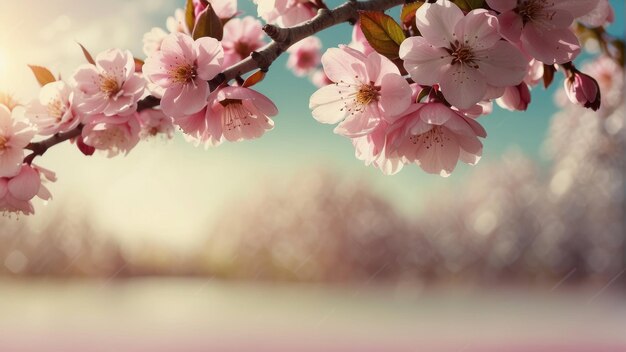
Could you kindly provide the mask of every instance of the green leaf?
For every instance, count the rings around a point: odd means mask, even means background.
[[[468,12],[472,10],[480,8],[484,8],[485,4],[485,0],[453,0],[452,2],[454,3],[465,12]]]
[[[403,40],[406,38],[402,29],[398,23],[392,18],[382,12],[360,11],[359,14],[360,26],[369,44],[379,53],[391,59],[398,58],[399,47]]]
[[[28,65],[28,66],[32,71],[36,78],[38,82],[42,87],[49,83],[57,81],[56,80],[56,79],[52,73],[47,68],[39,66],[33,65]]]
[[[185,13],[185,23],[190,33],[194,28],[195,24],[195,10],[193,2],[193,0],[186,0]]]
[[[415,15],[416,11],[425,3],[422,1],[415,1],[417,2],[408,3],[404,4],[402,8],[400,19],[403,24],[408,27],[410,27],[413,23],[415,19]]]
[[[192,36],[194,40],[203,37],[210,37],[214,38],[218,40],[222,40],[223,34],[223,29],[221,21],[210,4],[208,4],[206,8],[199,14],[194,28]]]
[[[91,64],[94,64],[95,66],[95,61],[90,53],[81,43],[77,43],[80,47],[86,60]]]

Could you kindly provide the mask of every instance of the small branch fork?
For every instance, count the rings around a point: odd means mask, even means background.
[[[267,71],[273,62],[292,45],[301,40],[333,26],[346,22],[355,23],[358,18],[358,11],[383,11],[405,3],[405,0],[372,0],[362,1],[350,0],[331,10],[323,7],[319,9],[317,15],[308,21],[290,28],[283,28],[269,24],[265,25],[263,29],[272,41],[258,51],[252,52],[250,56],[228,68],[208,82],[213,89],[224,83],[237,78],[256,69]],[[33,152],[24,158],[24,162],[30,164],[37,156],[41,156],[50,148],[60,143],[77,137],[81,134],[83,125],[81,124],[74,129],[66,132],[56,134],[39,142],[31,143],[25,148]],[[155,107],[159,105],[159,99],[153,96],[148,96],[139,101],[138,111]]]
[[[24,163],[31,164],[36,157],[44,154],[47,150],[53,146],[68,140],[78,137],[82,132],[84,125],[80,124],[75,128],[66,132],[57,133],[43,141],[31,143],[26,146],[26,149],[30,150],[33,152],[24,158]],[[148,96],[138,102],[137,111],[140,111],[158,106],[160,102],[158,98],[152,96]]]

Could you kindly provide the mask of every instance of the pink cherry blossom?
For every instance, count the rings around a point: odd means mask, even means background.
[[[257,138],[262,136],[267,131],[273,129],[274,123],[270,117],[277,115],[278,110],[272,101],[265,96],[249,88],[228,86],[211,93],[207,106],[204,110],[192,115],[175,119],[175,123],[179,125],[184,132],[193,139],[208,146],[215,146],[226,140],[233,142]]]
[[[144,34],[143,39],[143,51],[146,56],[151,56],[155,54],[161,47],[162,42],[167,36],[169,34],[162,29],[158,27],[153,27],[150,31]]]
[[[121,153],[128,154],[129,151],[136,146],[139,141],[140,127],[137,113],[124,116],[110,116],[100,115],[90,116],[82,131],[83,142],[87,145],[93,147],[98,150],[106,151],[108,157],[113,157]]]
[[[499,98],[496,101],[499,106],[505,109],[513,111],[525,111],[527,108],[531,100],[530,90],[527,84],[523,82],[516,86],[506,87],[503,95]]]
[[[601,104],[600,89],[596,80],[589,76],[581,72],[575,71],[564,81],[565,91],[571,102],[591,109],[595,111],[599,109]]]
[[[209,91],[208,81],[220,72],[223,59],[223,51],[221,45],[216,39],[206,37],[200,38],[195,41],[189,36],[179,33],[172,33],[164,39],[160,51],[147,58],[142,70],[150,81],[164,90],[161,100],[161,107],[166,114],[173,117],[188,115],[198,112],[206,105],[206,101]]]
[[[478,137],[486,137],[486,132],[480,124],[473,119],[465,116],[441,103],[414,104],[408,111],[407,115],[400,118],[389,128],[387,136],[390,150],[405,158],[407,162],[413,162],[420,166],[426,172],[440,175],[445,177],[450,175],[459,160],[472,165],[478,162],[482,154],[482,144]]]
[[[17,213],[22,213],[26,215],[34,214],[34,209],[31,200],[36,197],[46,200],[52,199],[49,191],[42,182],[42,178],[48,181],[56,181],[54,173],[34,165],[23,164],[20,167],[17,174],[11,177],[0,177],[0,212]]]
[[[81,66],[74,74],[73,79],[75,83],[77,95],[75,97],[77,109],[81,112],[87,114],[103,114],[109,116],[133,113],[136,109],[138,101],[143,94],[145,87],[145,81],[135,71],[135,64],[133,55],[127,50],[112,49],[101,53],[95,59],[96,65],[89,64]]]
[[[191,35],[191,29],[187,28],[185,17],[185,11],[179,8],[175,10],[174,15],[167,18],[166,21],[166,27],[170,33],[181,33]]]
[[[614,11],[610,4],[608,0],[599,0],[596,6],[593,10],[578,18],[577,20],[587,26],[592,27],[602,27],[608,25],[614,21]]]
[[[144,139],[160,135],[162,135],[169,139],[173,138],[174,131],[174,127],[172,118],[165,115],[161,110],[153,109],[146,109],[138,113],[138,120],[141,128],[140,137]]]
[[[575,18],[582,16],[592,10],[597,4],[599,0],[487,0],[487,4],[493,9],[499,12],[500,32],[506,39],[520,46],[529,55],[546,64],[559,64],[571,61],[580,53],[580,46],[578,40],[569,27]]]
[[[411,89],[395,64],[385,57],[377,53],[372,53],[368,56],[345,46],[338,48],[329,48],[322,57],[322,62],[326,75],[334,83],[321,88],[311,96],[309,106],[312,110],[313,117],[320,122],[331,124],[340,123],[335,129],[335,133],[350,137],[357,137],[372,132],[383,119],[391,120],[407,109],[411,101]]]
[[[419,84],[428,85],[439,84],[443,95],[451,104],[460,108],[467,108],[484,99],[490,86],[503,87],[520,84],[525,75],[528,62],[517,48],[502,39],[498,33],[498,20],[485,9],[476,9],[464,16],[459,8],[448,0],[443,0],[436,3],[425,3],[416,12],[416,24],[423,37],[410,37],[403,41],[400,48],[400,56],[404,61],[404,65],[414,81]]]
[[[276,24],[282,27],[290,27],[310,19],[315,16],[316,10],[312,2],[308,0],[254,0],[258,7],[258,15],[268,23]]]
[[[25,116],[37,127],[37,130],[40,135],[51,135],[60,132],[65,132],[75,128],[81,122],[81,117],[74,105],[74,91],[70,85],[62,81],[57,81],[46,84],[40,91],[39,97],[26,106]]]
[[[250,16],[247,16],[241,19],[235,18],[229,21],[224,26],[224,33],[222,43],[224,51],[224,59],[223,66],[228,67],[248,57],[254,51],[265,45],[263,38],[265,33],[262,30],[262,25],[260,21]]]
[[[287,67],[293,71],[296,76],[305,76],[319,65],[321,61],[321,55],[320,51],[322,47],[321,41],[316,36],[310,36],[296,43],[287,50],[289,57],[287,61]]]
[[[237,14],[237,0],[209,0],[208,3],[210,3],[218,17],[221,19],[229,19],[233,17]],[[194,4],[194,13],[197,17],[206,7],[203,1],[197,0],[193,0]]]
[[[24,148],[30,143],[36,132],[30,128],[26,123],[17,121],[15,109],[13,114],[6,106],[0,104],[0,177],[7,177],[14,176],[20,169],[25,153]]]

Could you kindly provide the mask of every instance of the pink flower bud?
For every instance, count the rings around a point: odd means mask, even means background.
[[[601,100],[600,89],[596,80],[593,78],[585,74],[575,70],[572,75],[565,80],[565,91],[571,102],[578,104],[596,111],[600,108]]]
[[[508,110],[515,111],[526,111],[531,99],[530,91],[526,83],[522,83],[516,86],[505,87],[504,95],[496,100],[497,104],[501,107]]]

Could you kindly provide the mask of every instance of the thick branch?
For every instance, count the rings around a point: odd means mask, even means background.
[[[282,28],[272,25],[265,25],[263,30],[274,40],[257,52],[253,52],[251,56],[230,67],[210,81],[213,87],[225,82],[229,81],[236,77],[257,69],[267,70],[270,65],[285,51],[292,45],[301,40],[317,33],[325,29],[344,22],[355,22],[358,18],[358,11],[383,11],[388,9],[405,3],[405,0],[379,0],[357,1],[351,0],[336,8],[331,10],[321,8],[315,17],[308,21],[290,28]]]
[[[211,89],[256,69],[267,70],[274,61],[292,45],[327,28],[346,22],[355,22],[358,18],[358,11],[384,11],[390,8],[403,4],[406,0],[372,0],[362,1],[350,0],[332,10],[321,8],[315,17],[308,21],[290,28],[282,28],[272,25],[265,25],[263,29],[272,40],[271,42],[258,51],[253,52],[249,57],[233,65],[209,81]],[[42,155],[51,147],[67,140],[73,139],[81,134],[83,126],[82,124],[74,129],[63,133],[58,133],[42,141],[29,144],[26,148],[33,152],[24,159],[24,163],[31,163],[35,157]],[[159,99],[152,96],[148,96],[139,102],[138,111],[154,107],[160,104]]]

